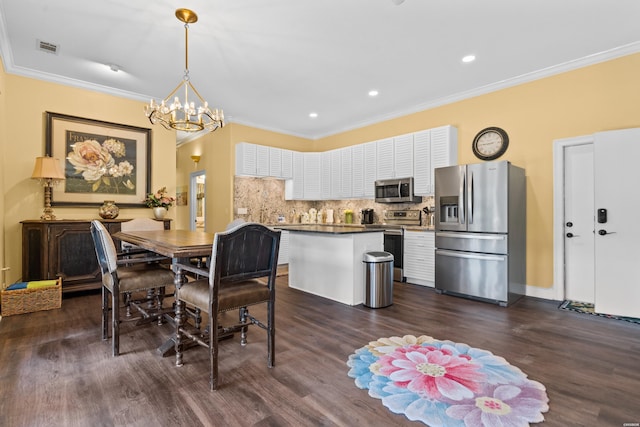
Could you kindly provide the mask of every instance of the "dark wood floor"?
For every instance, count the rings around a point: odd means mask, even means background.
[[[616,426],[640,422],[640,325],[560,310],[555,302],[525,298],[508,308],[439,294],[428,288],[396,283],[393,306],[383,309],[351,307],[287,288],[287,276],[279,277],[277,301],[276,368],[266,368],[265,332],[256,327],[250,330],[248,347],[239,346],[239,336],[220,344],[221,389],[209,392],[207,351],[198,347],[185,352],[185,366],[176,369],[173,357],[161,358],[155,349],[171,333],[170,326],[149,325],[138,329],[127,323],[123,326],[120,357],[111,358],[109,343],[100,340],[99,294],[64,297],[62,309],[3,318],[0,323],[0,426],[367,426],[422,425],[390,412],[347,377],[346,359],[354,350],[377,338],[408,334],[433,336],[485,349],[503,357],[546,386],[551,403],[544,426]]]

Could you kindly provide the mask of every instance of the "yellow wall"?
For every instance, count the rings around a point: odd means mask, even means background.
[[[316,140],[313,150],[321,151],[448,124],[456,126],[459,132],[458,163],[480,162],[472,154],[471,143],[475,134],[487,126],[499,126],[508,132],[510,140],[508,151],[501,159],[508,160],[527,171],[527,284],[542,287],[553,287],[553,165],[552,146],[555,139],[591,134],[595,132],[640,126],[640,53],[628,56],[539,80],[359,129]]]
[[[35,158],[45,154],[45,110],[58,113],[153,129],[151,140],[152,165],[151,190],[165,185],[171,192],[175,191],[176,176],[175,159],[175,133],[151,125],[143,113],[143,103],[85,90],[3,73],[5,88],[2,96],[7,106],[0,120],[12,126],[2,126],[2,163],[4,206],[3,212],[5,263],[12,268],[7,276],[7,284],[21,279],[21,220],[39,218],[43,208],[43,188],[35,181],[30,179]],[[53,207],[56,215],[59,219],[98,219],[98,207],[86,208]],[[121,209],[120,217],[152,216],[147,208],[137,209]]]
[[[6,139],[6,123],[5,112],[6,96],[5,83],[6,79],[2,62],[0,60],[0,159],[6,159],[5,151]],[[5,198],[1,196],[5,194],[4,185],[4,181],[6,172],[3,164],[2,172],[0,171],[0,224],[4,224],[5,208]],[[7,260],[5,259],[4,230],[4,225],[0,228],[0,268],[2,268],[9,265]],[[0,272],[0,289],[4,289],[4,285],[5,273]],[[7,281],[7,285],[11,282]]]

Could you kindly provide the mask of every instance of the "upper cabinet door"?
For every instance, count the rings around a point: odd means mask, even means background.
[[[256,151],[257,145],[248,143],[243,142],[236,144],[236,175],[245,176],[256,176],[257,167],[256,156]]]
[[[282,150],[278,148],[273,147],[269,147],[269,176],[279,178],[282,176]]]
[[[336,149],[330,151],[331,163],[331,193],[330,200],[336,200],[340,199],[341,186],[342,180],[342,169],[341,171],[342,163],[341,154],[340,150]]]
[[[432,179],[431,154],[431,131],[429,130],[414,133],[414,194],[419,195],[429,195],[433,193]]]
[[[320,152],[321,158],[321,196],[322,200],[331,200],[331,183],[332,179],[331,158],[331,151]]]
[[[352,186],[351,197],[356,198],[364,198],[365,167],[364,162],[364,144],[359,144],[351,147],[352,159]]]
[[[389,179],[394,178],[394,142],[393,138],[388,138],[382,140],[376,141],[377,151],[377,179]]]
[[[269,176],[270,168],[269,159],[270,151],[268,146],[256,145],[256,172],[257,176],[265,177]]]
[[[376,166],[377,158],[377,147],[375,142],[364,143],[364,198],[374,198],[375,194]]]
[[[288,179],[293,177],[293,151],[285,149],[281,149],[281,178]]]
[[[413,134],[407,134],[393,138],[394,144],[394,178],[398,178],[413,177]]]
[[[449,125],[431,129],[431,177],[431,194],[435,193],[435,188],[434,169],[441,167],[450,166],[458,164],[458,135],[457,128]]]
[[[304,172],[304,200],[317,200],[321,198],[321,153],[317,152],[303,152]]]
[[[353,175],[352,154],[351,147],[346,147],[341,149],[340,148],[341,158],[341,166],[342,178],[340,196],[342,198],[352,198]]]

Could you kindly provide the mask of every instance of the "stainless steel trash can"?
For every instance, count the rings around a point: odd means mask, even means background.
[[[366,252],[363,257],[363,262],[365,266],[365,292],[364,305],[371,308],[381,308],[389,306],[393,303],[393,269],[394,259],[393,254],[381,251]]]

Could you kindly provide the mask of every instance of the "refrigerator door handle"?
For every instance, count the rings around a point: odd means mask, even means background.
[[[461,239],[487,240],[504,240],[508,237],[505,235],[493,235],[471,234],[462,234],[458,232],[438,232],[436,237],[441,237]]]
[[[468,218],[468,224],[473,224],[474,194],[473,172],[469,172],[469,176],[468,193],[467,191],[468,197],[468,210],[467,214]]]
[[[495,255],[490,255],[470,253],[452,251],[444,250],[437,250],[436,255],[453,257],[455,258],[474,259],[488,261],[506,261],[507,256]]]
[[[459,190],[458,203],[459,223],[464,225],[465,221],[465,211],[464,209],[466,200],[465,199],[466,174],[465,172],[466,168],[460,168],[460,174],[459,183],[460,181]]]

